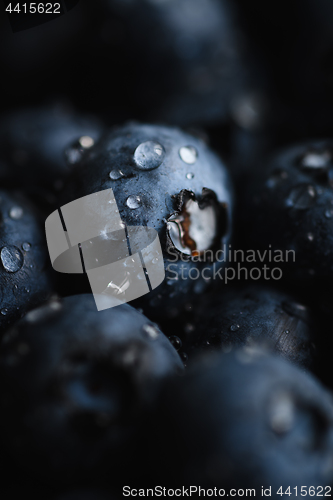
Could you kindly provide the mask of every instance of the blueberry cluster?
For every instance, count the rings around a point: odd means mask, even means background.
[[[199,495],[199,486],[209,496],[270,496],[277,499],[285,497],[331,496],[333,484],[333,381],[331,373],[333,346],[333,34],[333,3],[329,0],[252,0],[248,2],[224,0],[81,0],[68,12],[38,27],[12,33],[5,17],[1,21],[0,63],[6,74],[0,120],[0,422],[1,499],[16,500],[30,496],[36,500],[115,500],[129,494]],[[53,270],[45,233],[45,219],[55,212],[69,241],[63,208],[73,201],[111,191],[125,238],[121,243],[109,229],[108,211],[98,203],[89,207],[107,223],[93,241],[83,242],[76,249],[83,272],[70,274]],[[118,305],[98,310],[84,260],[88,246],[102,241],[103,257],[95,256],[94,269],[110,262],[113,245],[143,249],[145,228],[153,229],[162,250],[151,256],[149,271],[143,265],[135,280],[147,280],[149,291],[127,303],[126,293],[131,281],[117,282],[112,275],[98,292],[103,299],[111,293]],[[159,286],[152,286],[154,264],[166,272]],[[126,276],[134,272],[130,257],[123,262],[118,258]],[[82,212],[82,227],[91,223]]]

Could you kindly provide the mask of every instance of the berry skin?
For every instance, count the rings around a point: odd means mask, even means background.
[[[309,142],[288,148],[279,153],[255,172],[244,178],[239,190],[239,207],[238,222],[242,239],[241,244],[247,248],[269,249],[282,252],[283,260],[279,266],[287,269],[286,276],[296,284],[300,285],[304,282],[313,284],[316,279],[323,279],[330,288],[333,275],[333,262],[331,250],[333,243],[333,195],[332,184],[333,162],[333,141],[322,141]],[[287,260],[285,251],[289,251]]]
[[[233,349],[248,345],[253,347],[257,346],[279,355],[291,362],[304,368],[312,367],[314,357],[314,347],[312,333],[314,329],[314,322],[309,309],[289,295],[264,286],[250,285],[235,288],[207,294],[194,303],[192,309],[192,317],[188,320],[193,326],[193,331],[183,331],[184,343],[183,348],[189,356],[189,360],[196,354],[218,351],[228,352]]]
[[[11,193],[0,190],[0,279],[1,283],[0,300],[0,331],[2,332],[14,321],[20,318],[30,309],[37,306],[50,297],[53,292],[54,275],[50,263],[45,238],[43,224],[37,211],[25,197],[18,193]]]
[[[2,166],[1,164],[0,177],[3,185],[16,188],[21,186],[32,191],[36,191],[36,186],[56,190],[60,187],[63,179],[70,171],[63,151],[70,146],[74,141],[83,138],[83,144],[90,144],[88,138],[95,142],[101,133],[102,127],[98,120],[89,118],[75,113],[71,109],[58,105],[35,108],[29,108],[4,115],[0,122],[0,143]],[[73,152],[70,158],[74,158]]]
[[[115,84],[123,83],[124,88],[116,95],[125,97],[123,104],[128,107],[128,101],[133,102],[132,110],[136,110],[135,116],[145,120],[157,120],[184,126],[191,126],[195,123],[208,124],[225,121],[228,115],[231,101],[241,90],[247,77],[248,60],[246,56],[246,46],[237,26],[237,14],[232,3],[227,0],[182,0],[163,2],[152,2],[148,0],[127,2],[116,0],[107,0],[101,2],[105,7],[105,23],[103,29],[105,44],[100,49],[101,54],[98,69],[101,85],[106,78],[104,68],[108,68],[111,63],[119,65],[119,76]],[[135,74],[135,85],[131,84]]]
[[[208,488],[256,488],[257,492],[263,487],[272,487],[272,498],[280,498],[276,493],[281,484],[284,491],[288,486],[292,488],[304,485],[329,485],[332,481],[333,408],[331,395],[323,389],[315,379],[278,357],[268,356],[244,348],[234,353],[226,354],[221,357],[207,357],[206,364],[176,381],[167,383],[160,395],[158,408],[154,417],[156,437],[151,454],[155,459],[158,451],[163,450],[159,455],[157,477],[164,484],[191,485],[195,484]]]
[[[202,290],[207,286],[204,279],[190,279],[191,271],[208,267],[205,277],[213,272],[213,266],[207,259],[230,240],[232,211],[233,206],[232,191],[228,173],[224,165],[210,149],[200,140],[175,128],[150,125],[129,124],[108,133],[82,157],[82,161],[75,167],[64,188],[61,205],[95,192],[112,188],[122,221],[128,226],[142,225],[154,228],[158,232],[163,250],[166,273],[166,280],[148,296],[151,302],[150,313],[154,317],[158,315],[168,314],[167,308],[172,302],[176,303],[187,298],[187,294],[196,289]],[[142,301],[143,307],[147,306],[147,296]],[[205,262],[198,262],[203,254]]]
[[[182,372],[183,366],[178,354],[160,330],[140,313],[127,304],[98,312],[92,295],[81,295],[66,298],[61,301],[54,301],[45,306],[34,310],[7,332],[2,345],[0,367],[3,383],[1,389],[1,416],[5,431],[3,438],[15,459],[47,481],[63,481],[79,487],[97,477],[106,478],[110,484],[121,483],[128,468],[133,467],[136,459],[136,444],[144,409],[150,405],[160,382],[165,376]],[[140,475],[139,464],[135,468]]]

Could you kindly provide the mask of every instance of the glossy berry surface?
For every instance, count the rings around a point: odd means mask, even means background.
[[[316,485],[330,484],[332,480],[331,458],[333,441],[332,398],[315,379],[278,357],[264,355],[254,350],[244,348],[233,353],[227,354],[214,360],[208,358],[203,367],[198,366],[183,378],[166,385],[160,396],[160,404],[154,419],[157,437],[157,449],[162,450],[161,457],[164,468],[160,469],[160,480],[170,484],[198,484],[207,488],[251,488],[272,487],[272,497],[279,498],[276,494],[279,487],[299,487],[306,483]]]
[[[166,281],[151,294],[152,308],[163,315],[163,311],[173,299],[186,299],[186,295],[195,287],[204,288],[206,283],[203,278],[196,280],[191,279],[191,274],[198,276],[195,268],[208,267],[208,272],[212,272],[212,265],[209,259],[217,249],[230,242],[233,204],[232,188],[226,168],[216,155],[200,140],[176,128],[148,125],[140,125],[130,124],[106,134],[98,143],[83,155],[82,160],[75,167],[65,186],[62,198],[64,204],[92,193],[111,188],[114,193],[121,219],[128,227],[141,225],[154,228],[158,232],[162,247],[166,271]]]
[[[141,314],[127,304],[98,312],[92,295],[80,295],[52,302],[31,312],[5,335],[1,348],[2,396],[2,422],[6,432],[1,436],[16,461],[27,465],[32,473],[42,474],[45,480],[54,479],[74,483],[85,475],[87,481],[112,474],[112,483],[121,482],[126,466],[135,461],[138,432],[145,408],[149,406],[160,381],[167,375],[181,373],[183,368],[180,358],[170,343],[157,327]]]

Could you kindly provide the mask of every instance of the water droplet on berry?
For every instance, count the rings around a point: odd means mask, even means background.
[[[187,173],[186,176],[187,179],[190,180],[194,178],[194,173]]]
[[[178,351],[182,346],[182,342],[180,338],[178,336],[172,335],[174,336],[170,336],[169,339],[174,348]]]
[[[236,324],[234,324],[230,326],[230,330],[233,332],[237,331],[240,327],[240,325]]]
[[[307,238],[311,243],[314,239],[314,235],[312,233],[308,233],[307,236]]]
[[[158,329],[153,325],[151,325],[147,324],[142,327],[143,331],[148,335],[150,339],[155,340],[159,335]]]
[[[315,203],[316,199],[317,193],[314,187],[310,185],[306,184],[300,184],[292,189],[288,197],[286,202],[287,206],[293,207],[297,209],[307,209],[311,207]]]
[[[163,147],[156,142],[152,141],[148,141],[140,144],[136,149],[134,155],[134,160],[137,168],[141,170],[152,170],[160,166],[164,159],[165,155],[165,151]]]
[[[89,136],[82,136],[79,140],[79,144],[80,144],[82,148],[87,149],[91,148],[94,144],[95,143],[93,138]]]
[[[21,207],[17,206],[10,209],[9,214],[10,218],[16,220],[20,219],[23,215],[23,210]]]
[[[7,272],[14,273],[18,271],[22,268],[24,261],[23,256],[19,249],[14,246],[8,246],[2,248],[0,254],[1,261],[4,268]]]
[[[307,169],[315,170],[319,170],[326,169],[331,161],[332,157],[330,152],[326,150],[322,151],[317,151],[313,150],[307,152],[300,160],[300,166]]]
[[[22,249],[27,252],[30,251],[31,247],[31,244],[27,242],[24,242],[22,245]]]
[[[7,315],[8,311],[8,309],[4,308],[2,309],[1,310],[1,314],[3,315]]]
[[[192,146],[185,146],[181,148],[180,147],[179,154],[180,158],[186,163],[189,164],[193,164],[197,161],[198,155],[197,150]]]
[[[120,170],[112,170],[109,174],[110,179],[115,180],[117,180],[123,177],[124,175],[122,171]]]
[[[141,198],[138,196],[134,195],[130,195],[127,199],[126,202],[127,206],[131,209],[136,209],[140,207],[142,203]]]

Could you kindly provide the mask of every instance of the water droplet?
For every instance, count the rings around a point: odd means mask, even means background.
[[[2,248],[0,254],[1,261],[4,268],[7,272],[15,273],[21,269],[23,265],[24,259],[22,254],[19,249],[14,246],[8,246]]]
[[[327,219],[331,219],[333,216],[333,209],[327,209],[325,212],[325,216]]]
[[[154,258],[152,261],[153,264],[155,264],[160,260],[158,258]]]
[[[140,144],[136,149],[134,155],[134,160],[137,168],[141,170],[151,170],[156,168],[160,166],[164,159],[165,155],[165,151],[163,147],[159,143],[152,141],[148,141]]]
[[[109,173],[109,177],[113,180],[117,180],[123,177],[124,175],[122,171],[120,170],[113,170]]]
[[[319,170],[326,169],[331,161],[332,157],[330,152],[326,150],[322,151],[317,151],[313,150],[308,152],[301,158],[300,163],[301,167],[308,169],[315,170]]]
[[[24,242],[22,245],[22,249],[27,252],[30,251],[31,247],[31,244],[27,242]]]
[[[4,308],[2,309],[1,310],[1,314],[3,315],[7,315],[8,311],[8,309]]]
[[[94,144],[95,142],[93,138],[89,136],[83,136],[79,139],[79,143],[84,149],[88,149],[91,148]]]
[[[134,195],[130,195],[127,199],[126,202],[127,206],[131,209],[136,209],[140,207],[142,203],[141,198],[138,196]]]
[[[17,206],[10,209],[9,214],[10,218],[16,220],[20,219],[23,215],[23,210],[21,207]]]
[[[182,346],[182,342],[180,338],[178,336],[172,335],[174,336],[170,336],[169,339],[174,348],[178,351]]]
[[[189,164],[193,164],[197,161],[198,155],[197,151],[194,147],[190,146],[185,146],[181,148],[180,147],[179,154],[180,158],[186,163]]]
[[[230,326],[230,330],[233,332],[237,331],[240,327],[240,325],[236,324],[234,324]]]
[[[311,243],[314,239],[314,235],[312,233],[308,233],[307,236],[307,238]]]
[[[288,330],[286,330],[285,329],[284,334],[288,334],[291,332]]]
[[[286,202],[288,206],[293,207],[297,209],[306,209],[311,207],[315,203],[317,194],[315,189],[313,186],[306,184],[301,184],[291,189],[290,193]]]
[[[156,326],[147,324],[142,327],[142,330],[148,335],[150,339],[154,340],[159,336],[159,332]]]
[[[187,179],[190,180],[194,178],[194,173],[187,173],[186,176]]]

